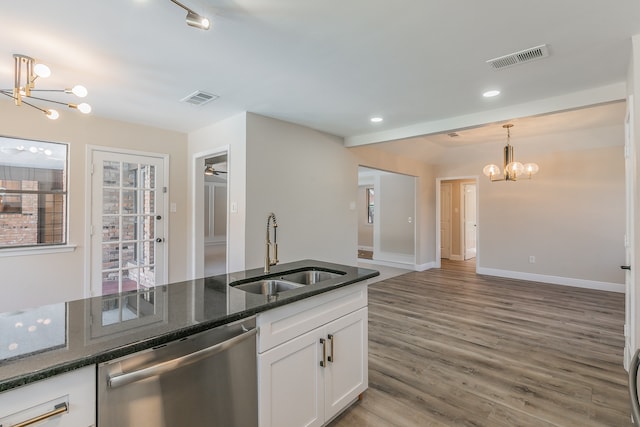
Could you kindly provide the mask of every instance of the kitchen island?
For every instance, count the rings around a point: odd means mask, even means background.
[[[293,311],[313,312],[312,300],[329,304],[331,298],[320,294],[337,295],[335,291],[378,275],[378,271],[312,260],[311,259],[274,266],[268,276],[260,269],[175,283],[144,290],[91,298],[43,307],[2,314],[0,320],[0,391],[10,393],[12,389],[82,368],[95,365],[158,346],[253,316],[262,316],[266,319],[257,326],[276,324],[269,320],[271,313],[287,313],[288,306],[294,307]],[[280,279],[283,275],[309,269],[327,272],[334,271],[342,273],[310,285],[296,287],[270,295],[249,292],[235,286],[266,278]],[[275,334],[263,334],[264,342],[259,347],[259,351],[266,351],[292,338]],[[29,340],[20,340],[18,335],[27,333]],[[313,325],[316,320],[300,322]],[[366,289],[364,302],[366,306]]]

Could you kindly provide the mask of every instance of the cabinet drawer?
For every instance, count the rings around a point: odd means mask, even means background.
[[[52,415],[45,420],[37,424],[38,426],[75,427],[87,427],[95,425],[96,366],[92,365],[80,369],[21,387],[0,393],[0,426],[12,425],[47,414]],[[60,407],[61,413],[54,416],[54,410]],[[65,404],[67,409],[63,411]]]
[[[361,282],[303,300],[278,308],[261,313],[257,317],[257,324],[259,328],[258,352],[261,353],[287,341],[325,324],[337,318],[367,306],[367,282]]]

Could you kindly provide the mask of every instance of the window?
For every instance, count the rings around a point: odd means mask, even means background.
[[[366,189],[367,201],[367,206],[368,222],[369,224],[373,224],[374,212],[374,189],[372,188],[368,188]]]
[[[67,226],[67,156],[68,150],[66,144],[0,137],[0,248],[30,247],[66,244]]]

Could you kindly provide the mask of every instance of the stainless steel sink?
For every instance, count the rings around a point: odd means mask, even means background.
[[[267,279],[235,285],[232,284],[233,287],[250,293],[266,295],[275,295],[282,292],[302,287],[302,284],[288,282],[282,280]]]
[[[280,277],[283,280],[300,284],[304,285],[308,285],[340,277],[340,276],[345,274],[345,273],[314,270],[305,270],[287,274]]]

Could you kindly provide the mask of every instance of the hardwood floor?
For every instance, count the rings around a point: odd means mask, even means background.
[[[406,274],[375,283],[369,287],[369,388],[362,399],[330,424],[331,427],[382,426],[631,426],[626,373],[622,366],[623,348],[624,298],[622,294],[476,275],[474,263],[443,261],[443,268]]]

